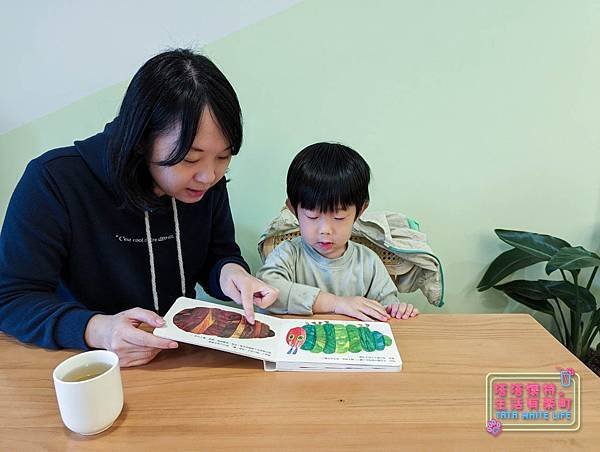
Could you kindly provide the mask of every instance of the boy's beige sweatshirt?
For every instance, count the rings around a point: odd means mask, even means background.
[[[280,294],[278,300],[267,309],[275,314],[292,314],[311,315],[313,305],[320,291],[324,291],[339,296],[360,296],[380,302],[384,306],[399,302],[397,289],[381,260],[374,251],[360,244],[350,241],[345,252],[341,257],[334,259],[325,258],[303,241],[300,236],[278,245],[267,257],[265,263],[256,276],[270,285],[279,289]]]

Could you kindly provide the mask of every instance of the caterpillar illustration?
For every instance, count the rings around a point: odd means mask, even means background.
[[[324,323],[326,324],[308,324],[301,327],[296,327],[289,330],[286,337],[286,341],[290,347],[288,354],[296,354],[299,348],[315,353],[322,353],[331,354],[335,353],[342,354],[347,352],[356,353],[363,351],[371,352],[383,350],[386,346],[390,346],[392,342],[391,338],[377,331],[371,331],[368,326],[361,326]]]
[[[187,332],[221,337],[226,338],[249,339],[265,338],[275,336],[275,333],[270,328],[268,324],[256,320],[254,325],[248,323],[245,317],[238,313],[223,310],[216,308],[195,307],[195,308],[185,309],[177,313],[173,319],[173,323],[179,328]]]

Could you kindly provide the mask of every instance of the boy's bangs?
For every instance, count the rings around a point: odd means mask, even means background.
[[[359,209],[359,204],[362,204],[360,194],[354,192],[348,187],[344,188],[338,183],[321,183],[321,184],[305,187],[299,194],[299,205],[303,208],[312,211],[327,213],[331,213],[341,209],[344,210],[354,205]]]

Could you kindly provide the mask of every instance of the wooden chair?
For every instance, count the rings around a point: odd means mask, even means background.
[[[375,252],[383,262],[394,283],[397,283],[397,279],[402,275],[406,274],[414,265],[408,263],[399,256],[363,237],[354,235],[349,239],[356,243],[366,246]],[[290,240],[301,235],[298,229],[284,234],[280,234],[268,237],[262,244],[262,253],[265,258],[271,253],[273,249],[285,240]]]

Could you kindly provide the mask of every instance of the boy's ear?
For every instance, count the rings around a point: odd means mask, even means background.
[[[368,202],[365,202],[360,210],[357,215],[357,218],[361,216],[367,208],[369,204]]]
[[[291,203],[289,199],[290,198],[286,198],[285,204],[288,209],[296,216],[297,216],[296,210],[295,209]]]

